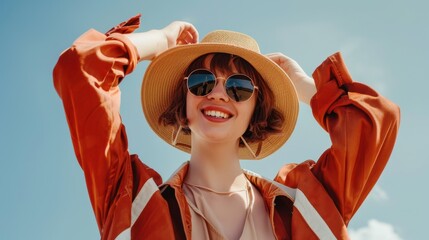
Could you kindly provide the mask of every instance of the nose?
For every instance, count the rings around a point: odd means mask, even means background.
[[[208,99],[216,100],[220,100],[226,102],[230,101],[229,100],[229,98],[227,94],[224,86],[225,80],[224,78],[217,78],[217,82],[215,87],[213,89],[207,96]]]

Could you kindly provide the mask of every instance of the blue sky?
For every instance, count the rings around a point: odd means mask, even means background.
[[[248,0],[245,4],[229,0],[205,1],[116,1],[110,0],[40,1],[4,0],[0,4],[2,38],[0,38],[2,83],[0,129],[0,239],[98,239],[99,235],[86,190],[82,172],[75,159],[62,105],[52,85],[52,70],[61,52],[81,34],[92,27],[102,32],[138,13],[143,13],[141,31],[162,27],[175,20],[191,21],[198,29],[201,36],[214,29],[226,29],[244,32],[257,39],[263,53],[282,52],[297,60],[309,75],[330,54],[341,50],[354,80],[370,85],[401,107],[402,121],[397,143],[390,161],[376,186],[349,225],[353,239],[420,239],[427,235],[426,224],[429,212],[426,201],[429,196],[426,184],[429,180],[428,167],[429,109],[426,98],[429,82],[425,72],[429,67],[428,1],[338,1],[258,1]],[[169,147],[153,134],[144,119],[140,104],[140,83],[147,64],[142,62],[122,84],[122,116],[128,132],[131,152],[136,153],[149,165],[158,170],[165,179],[184,161],[188,159],[187,155]],[[302,105],[297,128],[289,142],[280,150],[265,160],[257,162],[243,161],[242,166],[272,179],[280,166],[288,162],[299,162],[309,159],[316,159],[330,145],[328,135],[315,123],[308,106]]]

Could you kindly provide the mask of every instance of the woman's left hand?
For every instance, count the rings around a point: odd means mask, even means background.
[[[305,73],[305,72],[297,62],[293,59],[281,53],[272,53],[265,55],[272,60],[281,68],[285,71],[290,78],[294,84],[297,91],[298,96],[301,101],[309,104],[312,97],[316,92],[316,88],[313,79]]]

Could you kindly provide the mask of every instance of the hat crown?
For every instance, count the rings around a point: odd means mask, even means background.
[[[214,44],[225,44],[232,45],[243,48],[253,51],[260,54],[260,50],[258,44],[255,39],[245,34],[237,32],[225,30],[217,30],[207,34],[202,40],[201,43]]]

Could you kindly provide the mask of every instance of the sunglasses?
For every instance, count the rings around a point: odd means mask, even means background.
[[[247,101],[258,87],[254,85],[252,79],[244,74],[233,74],[226,79],[224,86],[226,92],[230,99],[236,102],[240,102]],[[212,92],[215,87],[217,83],[217,78],[213,73],[208,70],[204,69],[196,69],[190,73],[188,77],[186,77],[188,90],[195,96],[206,96]]]

